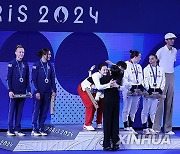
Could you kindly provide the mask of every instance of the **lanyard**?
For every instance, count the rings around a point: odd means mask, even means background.
[[[150,64],[151,70],[153,74],[153,77],[154,77],[154,85],[156,85],[156,79],[157,79],[157,66],[156,66],[156,72],[154,73],[154,71],[152,67]],[[155,74],[156,73],[156,74]]]
[[[49,66],[47,62],[46,66],[46,70],[45,68],[42,61],[40,60],[41,63],[43,68],[44,73],[46,77],[47,80],[48,78],[48,68]]]
[[[138,72],[137,65],[135,65],[132,63],[134,71],[135,71],[135,75],[137,83],[139,83],[138,78]]]
[[[17,64],[20,77],[22,80],[23,74],[23,63],[21,62],[20,61],[21,65],[20,67],[19,64],[19,63],[16,59]]]

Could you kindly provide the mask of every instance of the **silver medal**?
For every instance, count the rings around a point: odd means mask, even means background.
[[[45,83],[49,83],[49,81],[46,77],[45,82]]]
[[[16,60],[18,68],[19,74],[20,75],[19,82],[23,83],[24,81],[23,76],[23,72],[24,64],[22,62],[20,67],[19,64],[17,60]]]
[[[48,74],[48,70],[49,66],[47,62],[46,66],[47,64],[47,69],[45,69],[45,68],[42,61],[40,59],[40,61],[42,65],[43,70],[46,77],[44,81],[45,81],[46,84],[49,83]]]
[[[21,83],[24,82],[23,78],[19,78],[19,80]]]

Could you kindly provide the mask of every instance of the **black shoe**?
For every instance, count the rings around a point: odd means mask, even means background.
[[[112,151],[112,148],[110,147],[104,147],[103,150],[106,151]]]
[[[119,150],[119,145],[114,145],[116,146],[113,146],[112,150],[115,151]]]

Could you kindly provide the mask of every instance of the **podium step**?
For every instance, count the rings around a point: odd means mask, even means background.
[[[31,132],[25,132],[27,136],[18,137],[20,136],[6,136],[5,132],[0,132],[0,148],[9,150],[14,151],[47,151],[70,150],[102,150],[103,138],[103,130],[91,131],[83,131],[82,126],[76,125],[65,125],[59,126],[47,125],[45,129],[49,136],[31,136]],[[140,134],[136,135],[128,131],[120,130],[120,135],[119,133],[120,139],[120,149],[180,149],[180,131],[176,131],[176,135],[171,136],[163,134],[155,135],[145,135],[141,134],[142,131],[137,132]]]

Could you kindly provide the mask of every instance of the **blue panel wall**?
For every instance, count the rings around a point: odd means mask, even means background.
[[[129,59],[129,49],[138,49],[142,54],[142,58],[141,63],[144,68],[148,63],[148,54],[156,52],[158,48],[159,48],[165,44],[163,37],[163,34],[131,33],[84,33],[62,32],[12,32],[0,32],[0,55],[2,55],[0,58],[0,89],[1,93],[0,98],[0,128],[7,128],[7,122],[8,104],[9,100],[8,95],[6,79],[7,71],[7,65],[10,60],[15,57],[14,52],[14,48],[16,44],[22,44],[25,48],[26,54],[25,58],[28,62],[31,70],[33,64],[37,59],[36,52],[43,47],[49,47],[53,54],[52,63],[54,64],[56,73],[57,97],[55,107],[55,114],[48,117],[47,123],[48,122],[55,124],[82,124],[84,121],[84,107],[79,96],[78,97],[76,89],[79,83],[88,76],[88,71],[91,65],[95,64],[95,65],[108,59],[114,62],[121,60],[125,61]],[[177,60],[175,67],[175,100],[173,122],[173,126],[180,126],[178,119],[180,118],[179,109],[180,108],[178,95],[180,94],[179,84],[179,80],[178,76],[180,75],[179,66],[180,60],[178,51]],[[34,99],[28,99],[25,104],[23,113],[22,126],[26,128],[31,128],[31,118]],[[137,127],[141,127],[140,114],[142,108],[142,104],[140,104],[135,124]],[[178,49],[180,46],[179,34],[175,44]],[[123,103],[121,99],[120,104],[122,110]],[[122,126],[121,115],[120,116],[120,126]]]

